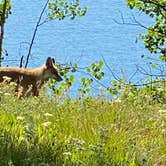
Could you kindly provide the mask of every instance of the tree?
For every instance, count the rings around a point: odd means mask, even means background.
[[[8,17],[9,14],[11,14],[11,7],[10,0],[2,0],[2,2],[0,4],[0,65],[1,67],[1,62],[3,58],[2,55],[3,50],[2,48],[3,42],[4,32],[4,28],[5,22]]]
[[[160,60],[165,61],[166,61],[166,0],[126,0],[126,1],[128,5],[131,9],[135,8],[145,13],[154,19],[154,24],[146,28],[147,29],[147,33],[145,35],[141,35],[141,37],[144,41],[145,48],[147,48],[152,54],[156,54],[159,55]]]

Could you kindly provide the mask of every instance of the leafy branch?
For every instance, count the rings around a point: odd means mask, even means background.
[[[145,48],[146,48],[153,54],[157,54],[158,56],[158,52],[160,52],[159,59],[162,61],[166,61],[166,50],[165,52],[166,46],[166,1],[162,0],[126,0],[126,1],[128,5],[131,9],[135,8],[142,12],[143,12],[151,17],[154,21],[153,25],[148,27],[147,29],[147,33],[145,35],[141,35],[142,40],[143,38]]]

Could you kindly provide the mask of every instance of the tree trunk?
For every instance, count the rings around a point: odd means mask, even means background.
[[[5,17],[6,14],[7,0],[4,0],[2,12],[1,18],[0,31],[0,65],[1,67],[2,55],[2,50],[3,52],[2,47],[3,43],[4,31]]]

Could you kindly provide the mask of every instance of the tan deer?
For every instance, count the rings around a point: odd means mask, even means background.
[[[55,80],[60,81],[62,80],[61,76],[59,75],[57,69],[55,65],[55,60],[50,57],[48,57],[45,64],[42,66],[34,69],[30,69],[15,67],[0,67],[0,82],[2,82],[5,76],[11,78],[12,83],[13,82],[16,82],[17,85],[15,90],[17,93],[20,85],[22,87],[22,91],[18,93],[18,97],[21,98],[19,97],[31,96],[29,95],[38,96],[39,94],[39,90],[44,83],[50,78],[54,78]],[[31,88],[29,91],[29,87],[31,86]]]

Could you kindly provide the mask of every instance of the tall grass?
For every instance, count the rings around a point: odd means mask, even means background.
[[[139,96],[135,99],[131,100],[129,95],[126,99],[112,101],[101,98],[95,99],[92,96],[84,99],[69,99],[60,104],[56,100],[48,98],[46,95],[42,94],[38,98],[34,97],[26,98],[21,100],[10,94],[13,90],[12,86],[8,87],[1,84],[0,87],[0,165],[5,166],[47,166],[45,165],[54,166],[139,166],[166,166],[166,109],[164,105],[156,102],[151,102],[144,96]]]

